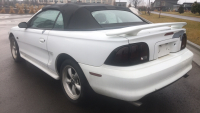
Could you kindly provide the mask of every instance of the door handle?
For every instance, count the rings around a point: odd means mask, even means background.
[[[39,39],[40,43],[44,43],[45,41],[45,39]]]

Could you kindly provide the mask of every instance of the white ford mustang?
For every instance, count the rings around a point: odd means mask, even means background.
[[[193,53],[186,48],[186,43],[187,41],[186,30],[182,27],[187,24],[185,22],[167,23],[162,23],[154,24],[147,21],[136,15],[126,8],[117,7],[99,4],[76,4],[69,3],[67,4],[57,4],[45,7],[34,15],[27,23],[23,22],[10,30],[9,34],[12,56],[16,62],[20,61],[22,58],[26,60],[39,68],[55,79],[60,79],[65,93],[69,100],[75,103],[81,102],[91,90],[99,94],[114,98],[131,102],[137,101],[146,95],[172,83],[185,75],[192,67],[191,62],[192,64]]]

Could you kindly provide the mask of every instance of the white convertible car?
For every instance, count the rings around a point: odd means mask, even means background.
[[[186,34],[186,30],[182,27],[186,25],[186,22],[163,23],[154,24],[136,15],[126,8],[112,6],[100,4],[69,3],[67,4],[57,4],[45,7],[39,11],[27,22],[22,22],[17,26],[10,29],[9,36],[12,56],[16,62],[20,61],[22,58],[39,68],[55,79],[60,79],[65,93],[69,100],[75,103],[80,103],[87,95],[90,89],[98,94],[130,102],[135,102],[137,101],[146,95],[166,86],[184,76],[192,68],[192,64],[193,53],[186,48],[187,37]]]

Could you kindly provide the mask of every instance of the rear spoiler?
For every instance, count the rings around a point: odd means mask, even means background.
[[[140,32],[142,30],[153,28],[160,27],[164,27],[168,26],[170,27],[171,25],[171,29],[180,29],[188,23],[184,22],[173,22],[171,23],[159,23],[153,24],[141,25],[137,26],[129,27],[118,29],[113,30],[109,32],[106,32],[106,35],[109,36],[124,35],[124,34],[127,35],[137,36],[138,32]]]

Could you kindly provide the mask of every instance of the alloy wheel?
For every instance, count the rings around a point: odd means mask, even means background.
[[[78,74],[74,68],[70,66],[65,66],[64,70],[63,68],[62,78],[62,82],[65,90],[68,95],[71,99],[76,100],[80,97],[81,91],[81,84]]]
[[[18,53],[16,43],[14,40],[12,40],[11,47],[12,54],[15,60],[17,57],[17,51]]]

